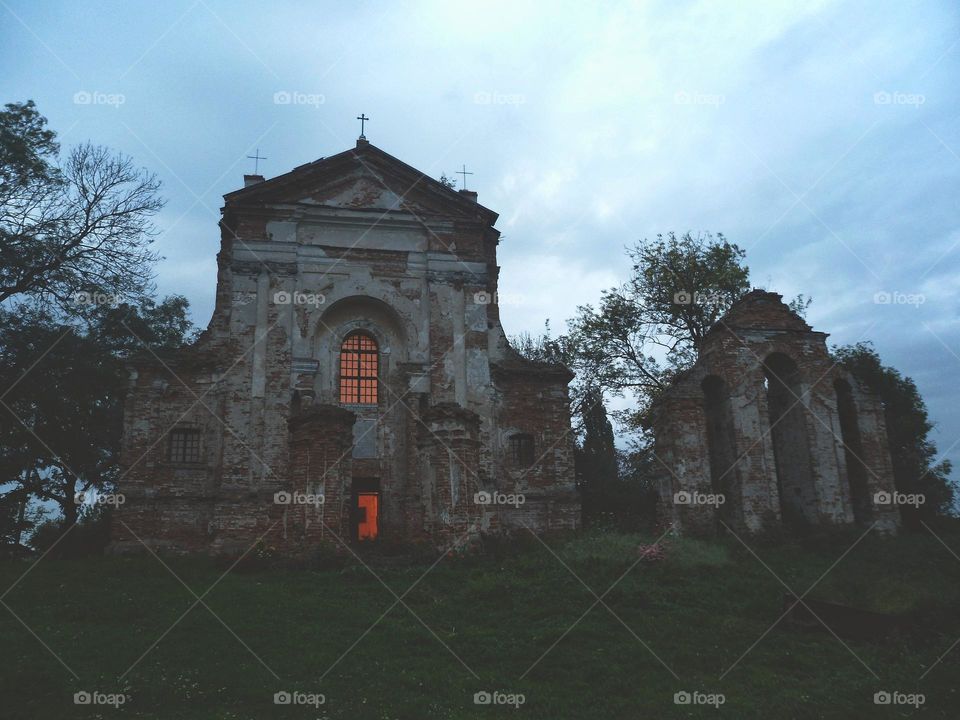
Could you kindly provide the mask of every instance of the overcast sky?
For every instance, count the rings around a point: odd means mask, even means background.
[[[884,360],[916,379],[938,426],[933,436],[941,451],[960,461],[960,330],[957,323],[960,267],[960,100],[960,7],[954,2],[782,2],[542,3],[504,2],[262,3],[213,1],[45,3],[0,0],[0,85],[4,102],[33,98],[66,147],[89,139],[126,153],[161,177],[168,203],[159,220],[159,291],[187,295],[198,323],[205,326],[213,307],[221,195],[240,187],[256,147],[267,157],[260,169],[268,177],[353,146],[365,111],[370,142],[436,178],[466,165],[481,203],[499,212],[502,313],[507,332],[540,331],[547,317],[560,330],[579,304],[596,302],[602,289],[626,279],[623,246],[665,231],[719,231],[746,249],[754,284],[786,295],[813,295],[808,320],[837,344],[872,339]]]

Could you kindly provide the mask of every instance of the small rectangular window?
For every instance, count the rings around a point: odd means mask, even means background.
[[[516,467],[528,468],[534,464],[534,443],[532,435],[522,434],[510,436],[510,453],[512,464]]]
[[[185,428],[178,428],[171,431],[169,449],[169,461],[177,463],[195,463],[201,461],[201,433],[199,429]]]

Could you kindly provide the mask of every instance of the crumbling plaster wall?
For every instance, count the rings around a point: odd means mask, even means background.
[[[711,533],[722,519],[752,533],[791,520],[783,513],[803,502],[803,518],[807,524],[845,524],[855,522],[835,382],[844,378],[856,388],[857,419],[871,494],[894,486],[881,406],[877,398],[851,380],[829,357],[825,334],[814,331],[784,305],[779,295],[754,290],[732,309],[705,338],[697,363],[657,400],[652,414],[657,456],[661,462],[660,478],[662,515],[679,529]],[[734,465],[726,471],[729,478],[724,505],[687,503],[677,493],[716,493],[716,479],[712,476],[703,383],[709,376],[721,379],[729,395]],[[784,370],[771,370],[770,358],[785,357],[796,371],[796,378],[779,391],[785,397],[771,415],[770,399]],[[900,521],[895,510],[876,506],[870,515],[882,530],[894,530]],[[778,430],[790,422],[796,424],[785,437],[788,446],[775,447]],[[798,493],[788,480],[810,483]],[[795,498],[783,498],[785,491],[799,496]],[[792,464],[778,472],[777,464]]]

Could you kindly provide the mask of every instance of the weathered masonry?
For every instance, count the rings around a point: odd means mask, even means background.
[[[779,294],[754,290],[739,300],[705,337],[698,361],[659,398],[653,413],[657,456],[661,461],[661,505],[667,520],[681,530],[710,533],[729,525],[732,530],[758,531],[781,523],[792,527],[823,524],[876,523],[879,530],[894,531],[899,524],[899,512],[893,503],[894,484],[883,410],[878,398],[830,360],[824,334],[814,330],[784,304]]]
[[[245,187],[224,197],[215,309],[209,326],[196,343],[169,357],[143,356],[132,363],[125,409],[122,490],[128,498],[113,522],[116,552],[148,546],[185,551],[243,553],[264,534],[264,544],[295,555],[325,543],[337,546],[374,539],[445,545],[514,529],[570,529],[580,525],[580,506],[575,487],[566,367],[526,362],[508,344],[499,319],[496,213],[478,204],[475,192],[454,191],[361,139],[355,148],[308,164],[270,180],[247,175]]]

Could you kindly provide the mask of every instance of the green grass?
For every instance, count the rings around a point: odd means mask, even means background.
[[[913,707],[875,707],[872,695],[879,690],[925,693],[920,717],[957,718],[960,644],[921,681],[921,677],[960,635],[960,562],[930,533],[863,540],[821,580],[810,596],[885,612],[908,613],[912,630],[874,643],[840,641],[826,632],[804,632],[781,625],[765,634],[781,613],[784,587],[771,572],[802,594],[858,539],[855,531],[794,542],[746,539],[760,560],[733,538],[710,542],[687,539],[670,542],[665,561],[635,564],[638,544],[652,542],[652,536],[601,533],[548,541],[550,550],[529,537],[512,553],[441,560],[402,601],[382,616],[396,600],[381,581],[400,596],[427,571],[429,564],[372,563],[372,571],[358,564],[324,571],[282,570],[227,574],[203,600],[229,629],[201,604],[173,625],[195,601],[180,581],[152,557],[40,561],[3,600],[37,636],[0,605],[0,718],[132,717],[173,719],[250,718],[587,718],[706,717],[755,718],[909,718]],[[190,588],[202,595],[224,572],[205,560],[164,558]],[[74,691],[126,692],[130,699],[120,708],[73,705]],[[719,709],[674,705],[674,693],[682,690],[724,693],[727,702]],[[483,689],[524,694],[522,708],[475,706],[472,695]],[[274,693],[283,690],[323,693],[327,702],[318,708],[273,705]],[[13,585],[33,560],[0,562],[0,591]],[[943,527],[936,533],[960,555],[960,527]],[[163,639],[127,672],[161,635]],[[80,676],[76,680],[53,653]],[[584,583],[604,599],[600,605]]]

